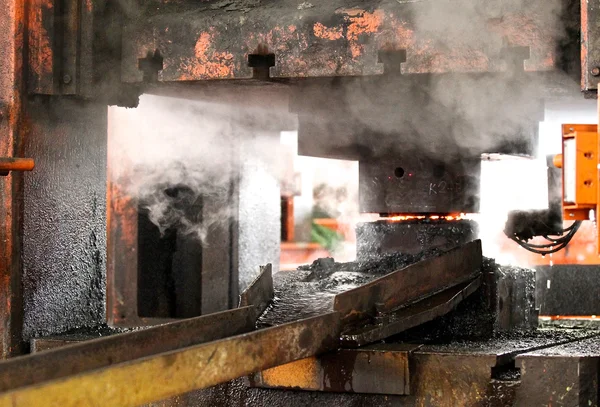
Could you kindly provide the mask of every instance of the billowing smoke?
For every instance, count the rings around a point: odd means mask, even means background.
[[[569,40],[563,13],[566,2],[561,0],[539,1],[474,1],[470,0],[400,1],[409,4],[410,38],[402,47],[406,50],[406,61],[402,65],[402,75],[385,75],[375,78],[347,79],[332,83],[330,90],[335,96],[315,108],[315,116],[304,116],[316,129],[311,134],[328,133],[329,139],[324,142],[314,138],[328,152],[348,151],[347,157],[365,157],[372,160],[399,157],[410,153],[427,155],[442,160],[451,157],[476,157],[483,153],[538,154],[538,123],[544,120],[544,102],[554,90],[557,78],[577,92],[577,80],[566,74],[547,75],[536,71],[560,69],[562,62],[560,53]],[[512,210],[542,209],[547,205],[547,192],[545,159],[529,162],[519,161],[484,164],[484,176],[481,194],[485,212],[480,216],[482,236],[488,243],[488,254],[499,255],[502,248],[499,239],[508,240],[502,234],[506,214]],[[307,91],[302,95],[315,95],[319,89]],[[339,114],[333,115],[327,111],[329,105]]]
[[[200,101],[161,96],[143,95],[137,109],[110,108],[110,179],[119,185],[125,194],[135,199],[140,208],[163,233],[172,227],[180,233],[193,235],[204,241],[211,228],[220,225],[225,225],[238,217],[237,190],[245,163],[251,160],[254,166],[260,166],[265,177],[264,182],[277,181],[280,172],[278,158],[279,142],[277,128],[283,125],[283,121],[275,112],[233,103],[227,104],[208,101]]]
[[[438,157],[457,156],[476,156],[483,152],[510,151],[533,152],[538,121],[543,120],[543,98],[549,83],[545,76],[523,72],[523,68],[537,70],[545,62],[549,70],[560,61],[553,60],[554,48],[545,50],[527,42],[532,39],[540,44],[560,44],[566,35],[562,17],[564,0],[535,1],[513,0],[474,1],[470,0],[397,0],[401,4],[410,2],[411,42],[403,45],[407,53],[402,76],[383,75],[376,77],[319,83],[313,91],[296,95],[299,112],[315,128],[310,139],[300,140],[305,144],[313,144],[316,150],[323,146],[339,158],[358,159],[356,153],[373,158],[416,150]],[[126,112],[111,111],[111,122],[128,133],[113,137],[111,151],[116,152],[112,176],[148,211],[149,218],[163,231],[175,227],[204,239],[212,225],[239,216],[230,198],[239,176],[240,166],[232,165],[233,157],[241,157],[240,151],[260,158],[263,153],[267,173],[278,174],[278,170],[270,167],[277,156],[278,142],[271,137],[256,136],[256,128],[276,128],[281,115],[270,108],[251,108],[263,105],[266,99],[225,104],[220,89],[217,101],[188,101],[172,98],[159,101],[151,96],[143,96],[139,109]],[[221,203],[209,211],[195,211],[208,199]],[[530,61],[515,48],[529,46],[532,52]],[[440,57],[422,58],[431,49],[439,50]],[[464,73],[449,73],[454,67],[463,63]],[[287,100],[278,105],[282,112],[288,112]],[[477,74],[472,71],[493,71],[497,74]],[[501,34],[506,27],[518,27],[511,32]],[[335,196],[330,201],[339,206],[339,197]],[[430,72],[434,75],[416,75],[417,72]],[[123,125],[134,117],[131,126]],[[307,136],[301,128],[300,138]],[[342,213],[353,211],[336,209]]]
[[[402,76],[392,75],[335,81],[328,87],[321,84],[313,91],[303,93],[307,110],[315,106],[309,119],[318,129],[315,134],[327,132],[329,140],[324,144],[331,146],[331,150],[349,150],[377,157],[411,149],[442,157],[477,155],[483,152],[504,152],[512,150],[524,153],[532,152],[538,120],[543,120],[543,101],[549,87],[555,87],[556,78],[530,71],[551,70],[562,64],[557,50],[567,38],[562,18],[564,0],[536,1],[516,1],[428,0],[406,2],[406,18],[410,23],[404,28],[406,43],[398,45],[406,51],[406,61],[402,65]],[[380,48],[389,32],[398,29],[385,26],[380,36],[374,38]],[[334,94],[319,103],[316,94]],[[577,87],[576,80],[565,76],[565,80]],[[382,25],[395,23],[382,16]]]

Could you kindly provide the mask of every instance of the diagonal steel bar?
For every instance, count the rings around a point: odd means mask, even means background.
[[[481,240],[477,240],[436,257],[424,260],[375,280],[368,284],[337,295],[334,300],[334,310],[340,313],[343,323],[353,322],[380,313],[386,313],[394,310],[399,307],[430,296],[445,289],[467,281],[473,279],[479,272],[482,262]]]
[[[254,329],[256,314],[255,307],[246,307],[165,324],[133,332],[125,333],[65,346],[61,348],[13,359],[0,363],[0,392],[75,375],[80,373],[177,349],[248,332]]]
[[[480,287],[481,281],[481,277],[477,277],[475,280],[457,285],[409,306],[401,308],[400,310],[384,315],[373,324],[368,324],[343,332],[341,338],[341,345],[350,348],[362,346],[379,341],[429,321],[446,314],[453,310],[460,302],[473,293]]]
[[[0,406],[33,406],[52,405],[64,407],[73,406],[126,406],[141,405],[198,389],[205,388],[252,373],[337,348],[340,326],[338,313],[329,313],[317,317],[177,350],[85,372],[64,378],[14,390],[0,395]]]

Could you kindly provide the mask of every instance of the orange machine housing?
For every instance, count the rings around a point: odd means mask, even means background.
[[[567,221],[583,221],[588,220],[595,221],[600,210],[600,188],[598,188],[600,163],[598,129],[598,125],[564,124],[562,128],[563,141],[562,146],[562,154],[554,157],[554,165],[562,169],[563,187],[562,195],[563,199],[563,218]],[[598,222],[594,223],[596,247],[595,254],[600,254],[600,245],[598,241]]]

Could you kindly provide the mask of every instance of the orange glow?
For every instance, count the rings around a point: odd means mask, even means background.
[[[593,315],[581,315],[583,316],[575,315],[569,315],[565,316],[561,315],[553,315],[551,316],[540,316],[540,319],[545,320],[557,321],[558,320],[600,320],[599,316]]]
[[[396,222],[416,220],[435,220],[456,221],[468,219],[473,219],[469,214],[461,213],[459,214],[437,215],[413,215],[405,214],[392,216],[384,219],[389,221]]]

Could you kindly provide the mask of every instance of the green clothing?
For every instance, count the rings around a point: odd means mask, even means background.
[[[331,229],[321,225],[316,224],[313,220],[312,224],[311,235],[311,241],[319,244],[329,251],[334,251],[340,244],[344,240],[341,234]]]

